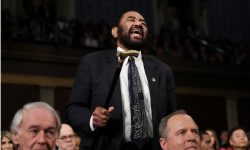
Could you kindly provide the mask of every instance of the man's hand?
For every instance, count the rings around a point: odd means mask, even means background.
[[[96,128],[101,127],[105,127],[107,122],[109,118],[109,116],[114,109],[114,107],[109,107],[109,108],[107,111],[105,108],[97,107],[93,113],[93,127]]]

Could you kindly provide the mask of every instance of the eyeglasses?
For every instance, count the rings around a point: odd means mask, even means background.
[[[65,142],[67,142],[68,138],[71,140],[75,137],[74,135],[71,135],[67,136],[61,136],[63,137],[57,139],[60,139]]]

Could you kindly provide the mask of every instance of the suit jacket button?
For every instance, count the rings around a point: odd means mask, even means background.
[[[117,142],[116,147],[119,147],[120,145],[120,143],[118,143]]]

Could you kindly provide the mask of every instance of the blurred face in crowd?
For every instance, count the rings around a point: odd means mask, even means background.
[[[228,139],[228,133],[229,132],[226,131],[222,132],[220,138],[222,142],[226,143]]]
[[[215,143],[215,138],[213,132],[209,130],[205,131],[208,133],[211,139],[211,144],[214,145]]]
[[[203,140],[201,142],[201,150],[208,150],[212,149],[211,140],[210,136],[206,134],[202,134],[202,138]]]
[[[249,145],[248,140],[248,139],[245,132],[241,129],[237,129],[239,130],[235,130],[232,135],[229,141],[231,145],[235,148],[243,148],[248,146]]]
[[[132,49],[137,50],[141,50],[145,44],[147,35],[147,25],[145,20],[139,13],[132,11],[125,13],[120,20],[118,27],[113,27],[112,30],[112,34],[117,40],[117,45],[125,50],[129,50]]]
[[[73,129],[68,125],[66,124],[62,124],[61,130],[60,131],[60,135],[58,139],[56,140],[56,144],[60,150],[74,150],[75,146],[75,142],[74,133]]]
[[[25,110],[24,109],[22,122],[20,126],[19,131],[17,134],[12,134],[12,138],[14,143],[19,145],[18,148],[20,150],[32,150],[36,149],[43,150],[51,150],[55,147],[56,133],[56,118],[53,113],[46,109],[42,107],[38,107],[27,110]]]
[[[8,138],[4,136],[1,141],[1,150],[13,150],[13,142]]]
[[[177,114],[179,115],[175,115],[170,118],[167,123],[167,130],[166,128],[167,139],[161,138],[160,139],[160,144],[163,150],[200,150],[200,141],[198,127],[191,117],[185,114]]]
[[[80,149],[80,144],[81,138],[79,137],[75,137],[75,149],[78,150]]]

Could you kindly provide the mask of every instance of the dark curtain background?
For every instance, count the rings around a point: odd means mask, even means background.
[[[152,17],[153,13],[152,8],[152,0],[93,0],[75,0],[77,18],[83,22],[84,23],[85,23],[90,19],[94,19],[95,23],[99,23],[101,19],[104,19],[107,24],[111,27],[112,27],[115,20],[122,14],[127,11],[133,10],[138,11],[139,11],[144,18],[147,22],[148,26],[148,28],[152,28]]]
[[[250,1],[248,0],[208,0],[208,17],[209,33],[214,35],[218,38],[222,35],[226,35],[233,39],[233,40],[238,41],[244,39],[245,42],[250,41]]]

